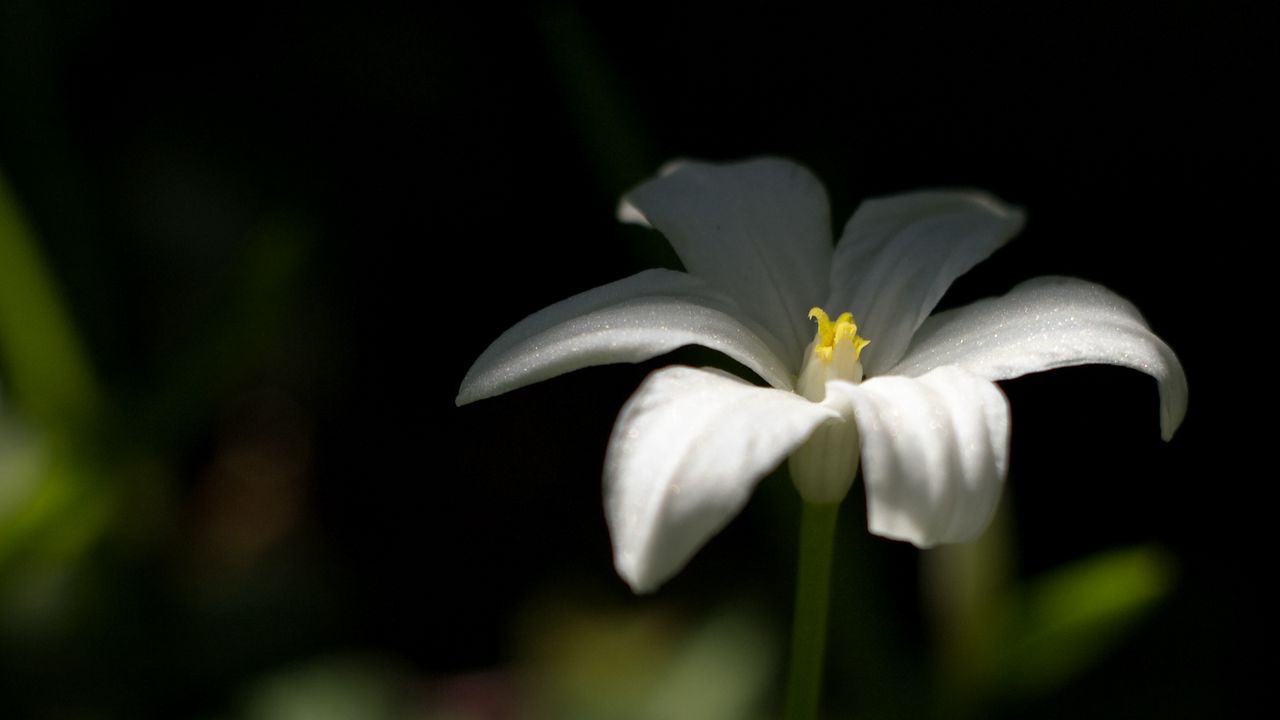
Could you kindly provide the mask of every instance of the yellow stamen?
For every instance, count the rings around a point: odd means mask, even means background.
[[[851,313],[843,312],[833,324],[825,310],[815,306],[809,312],[808,317],[817,321],[818,326],[814,344],[814,353],[822,360],[829,363],[838,344],[845,340],[851,341],[854,351],[854,361],[858,359],[862,350],[869,344],[868,340],[857,335],[857,326]]]

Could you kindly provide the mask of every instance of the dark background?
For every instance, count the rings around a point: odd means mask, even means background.
[[[768,479],[746,512],[655,597],[635,599],[613,573],[598,484],[606,439],[617,410],[647,372],[673,362],[708,363],[713,356],[689,349],[642,365],[593,368],[460,409],[452,403],[463,374],[485,346],[519,318],[566,296],[675,259],[659,235],[615,223],[616,198],[673,156],[728,160],[765,153],[792,156],[826,183],[838,228],[864,197],[932,186],[979,186],[1029,211],[1026,231],[955,285],[943,307],[1003,292],[1025,278],[1053,273],[1094,279],[1133,301],[1184,362],[1192,394],[1188,418],[1170,445],[1160,441],[1154,382],[1117,368],[1081,368],[1005,382],[1015,421],[1008,499],[1016,580],[1116,548],[1149,543],[1169,557],[1174,585],[1102,658],[1053,691],[987,706],[997,716],[1219,715],[1261,693],[1254,652],[1273,653],[1261,595],[1270,464],[1258,465],[1271,398],[1266,348],[1273,306],[1260,248],[1268,245],[1275,125],[1260,106],[1276,79],[1274,49],[1264,17],[1211,3],[938,8],[855,4],[839,12],[694,9],[691,3],[654,3],[615,10],[553,2],[466,11],[411,3],[174,7],[161,3],[7,1],[0,13],[0,167],[28,218],[109,402],[94,428],[76,436],[95,448],[89,472],[116,511],[74,557],[57,566],[57,594],[26,593],[45,562],[16,551],[0,567],[6,631],[0,638],[0,706],[8,717],[241,717],[257,680],[315,657],[374,657],[427,714],[468,694],[458,678],[472,678],[516,708],[527,695],[501,679],[541,657],[526,637],[542,606],[559,607],[559,619],[662,608],[689,623],[727,602],[747,601],[777,637],[786,637],[798,503],[782,479]],[[830,700],[833,712],[912,717],[931,675],[930,627],[920,599],[919,552],[866,534],[860,492],[845,507],[836,564],[860,582],[836,591]],[[21,419],[25,409],[6,392],[4,412]],[[0,363],[0,389],[15,381]]]

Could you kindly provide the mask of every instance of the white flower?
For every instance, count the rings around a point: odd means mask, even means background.
[[[993,381],[1070,365],[1106,363],[1142,370],[1159,381],[1162,435],[1168,440],[1186,412],[1187,386],[1181,366],[1170,348],[1151,332],[1133,305],[1098,285],[1070,278],[1042,278],[1022,283],[1006,295],[928,316],[950,284],[1019,231],[1023,214],[978,191],[931,191],[867,200],[859,207],[833,249],[826,191],[809,170],[783,159],[763,158],[732,164],[676,162],[623,198],[619,218],[656,227],[670,240],[688,272],[650,270],[580,294],[533,314],[500,336],[478,359],[463,381],[456,403],[466,404],[589,365],[641,361],[692,343],[719,350],[755,372],[772,387],[759,387],[714,369],[673,366],[652,373],[621,410],[608,447],[603,492],[618,572],[638,593],[653,590],[677,572],[702,545],[742,509],[758,481],[788,457],[796,487],[809,502],[837,502],[846,495],[861,457],[871,532],[924,546],[972,539],[988,525],[1006,477],[1010,420],[1007,401]]]

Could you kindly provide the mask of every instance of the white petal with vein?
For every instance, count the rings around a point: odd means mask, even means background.
[[[851,311],[859,325],[859,334],[872,341],[860,357],[868,375],[881,375],[901,358],[915,332],[956,278],[990,255],[1020,230],[1024,220],[1023,213],[982,192],[972,191],[925,191],[863,201],[847,225],[836,249],[831,269],[831,294],[825,307],[832,313]]]
[[[802,349],[813,336],[806,312],[827,297],[828,267],[832,252],[830,213],[825,189],[809,170],[788,160],[765,157],[728,165],[680,160],[663,168],[663,174],[638,186],[625,197],[618,213],[622,221],[643,221],[662,232],[676,251],[688,272],[706,279],[710,285],[728,294],[781,341],[787,365],[797,372]]]
[[[828,404],[848,403],[861,437],[862,470],[866,488],[869,530],[876,534],[913,543],[921,547],[973,539],[987,527],[998,501],[1007,472],[1010,422],[1007,399],[993,383],[955,367],[941,367],[918,378],[878,377],[857,385],[836,381],[828,383]]]
[[[601,364],[642,361],[686,345],[697,344],[725,353],[760,375],[769,384],[789,390],[793,384],[792,374],[771,348],[766,331],[745,321],[732,301],[686,273],[658,269],[646,271],[572,297],[532,314],[505,332],[480,355],[463,380],[455,403],[460,405],[493,396],[581,368]]]
[[[917,333],[907,353],[892,373],[914,376],[944,365],[958,365],[989,380],[1001,380],[1050,369],[1087,364],[1109,364],[1132,368],[1153,376],[1159,382],[1162,436],[1168,441],[1187,411],[1187,382],[1181,365],[1171,349],[1151,331],[1134,305],[1098,284],[1072,278],[1043,276],[1023,283],[1004,296],[988,299],[931,316]]]
[[[759,480],[777,466],[823,422],[842,421],[835,411],[790,392],[757,387],[718,371],[673,366],[652,373],[625,405],[615,425],[606,458],[604,493],[606,516],[611,533],[617,571],[636,592],[652,591],[681,569],[698,549],[740,512]]]

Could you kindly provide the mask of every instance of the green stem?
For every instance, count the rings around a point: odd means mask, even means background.
[[[802,514],[790,665],[785,717],[789,720],[814,720],[817,716],[822,685],[824,654],[828,613],[831,564],[839,503],[819,504],[805,502]]]

